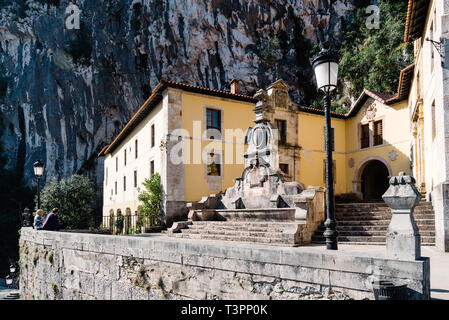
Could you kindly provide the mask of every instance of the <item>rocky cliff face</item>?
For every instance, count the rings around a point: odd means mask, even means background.
[[[353,1],[301,0],[97,0],[35,0],[21,1],[3,0],[0,6],[0,107],[2,120],[1,141],[9,159],[8,168],[18,168],[30,185],[33,177],[32,164],[39,157],[46,165],[46,178],[68,176],[76,172],[87,173],[96,178],[100,189],[103,175],[101,163],[96,157],[97,152],[116,135],[150,94],[155,85],[162,78],[219,89],[228,89],[232,78],[244,81],[243,92],[249,94],[283,76],[292,89],[290,95],[297,103],[305,103],[315,91],[311,77],[312,73],[308,60],[313,45],[324,39],[326,34],[338,32],[353,7]],[[71,1],[81,9],[81,22],[79,31],[65,28],[66,9]]]

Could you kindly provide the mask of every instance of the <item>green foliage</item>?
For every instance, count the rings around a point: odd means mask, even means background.
[[[87,229],[92,222],[92,206],[96,198],[96,195],[88,178],[80,175],[73,175],[70,179],[63,179],[58,182],[55,178],[51,180],[51,182],[46,185],[41,194],[41,206],[44,212],[49,212],[52,208],[57,207],[59,210],[59,221],[62,228],[71,229]]]
[[[404,29],[408,0],[379,0],[380,20],[379,29],[368,29],[366,25],[367,14],[365,6],[361,6],[354,14],[351,21],[343,28],[342,37],[340,69],[340,80],[351,83],[350,91],[353,96],[358,97],[365,88],[376,91],[388,93],[396,93],[399,79],[399,71],[413,62],[413,50],[412,45],[403,43]]]
[[[138,200],[142,202],[142,204],[140,207],[140,212],[148,219],[155,222],[156,224],[160,224],[161,220],[160,210],[163,198],[162,193],[161,177],[158,173],[154,173],[149,179],[145,179],[143,183],[146,190],[141,192],[138,196]]]
[[[124,216],[122,214],[118,214],[116,219],[114,223],[114,224],[116,231],[117,234],[121,234],[123,232],[124,222]]]
[[[261,55],[267,63],[272,64],[274,63],[282,57],[280,42],[279,38],[276,36],[274,36],[269,38],[262,41],[261,46]]]

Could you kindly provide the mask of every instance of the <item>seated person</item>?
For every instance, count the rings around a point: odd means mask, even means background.
[[[58,213],[58,209],[56,208],[54,208],[46,217],[45,221],[42,228],[44,230],[58,231],[59,230]]]
[[[34,222],[33,225],[34,229],[38,230],[42,229],[43,224],[43,220],[42,215],[43,217],[43,211],[42,209],[38,209],[34,218]]]

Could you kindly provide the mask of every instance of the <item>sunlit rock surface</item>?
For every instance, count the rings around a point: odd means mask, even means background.
[[[74,0],[81,10],[81,27],[78,31],[65,29],[66,9],[70,1],[50,0],[19,1],[5,0],[0,3],[0,107],[2,119],[1,140],[9,159],[8,168],[15,168],[24,173],[25,180],[31,185],[33,176],[32,163],[39,158],[46,164],[46,178],[68,176],[76,172],[88,174],[95,180],[100,193],[103,178],[102,163],[96,157],[98,151],[116,135],[145,100],[161,78],[213,88],[228,90],[231,79],[243,80],[242,93],[253,94],[258,88],[265,87],[279,76],[285,79],[291,89],[290,96],[299,104],[316,92],[308,59],[313,46],[328,33],[337,33],[353,8],[352,1],[334,1],[332,5],[323,0],[277,0],[269,1],[247,0],[133,0]]]

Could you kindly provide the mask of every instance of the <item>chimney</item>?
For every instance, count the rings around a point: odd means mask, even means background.
[[[234,79],[233,81],[232,79],[230,86],[232,95],[233,94],[239,94],[240,92],[240,86],[239,81]]]

